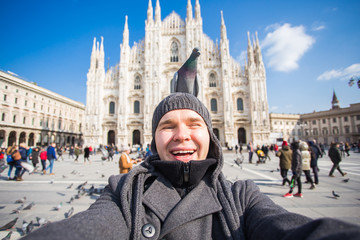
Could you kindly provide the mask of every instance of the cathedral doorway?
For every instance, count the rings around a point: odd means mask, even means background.
[[[109,146],[114,144],[115,146],[115,131],[111,130],[109,132],[108,130],[107,145]]]
[[[246,130],[243,128],[239,128],[238,131],[238,143],[245,144],[246,144]]]
[[[133,133],[133,145],[141,145],[140,140],[140,131],[138,130],[134,130]]]
[[[13,146],[11,145],[16,144],[16,133],[17,132],[13,131],[11,132],[10,133],[8,139],[8,146]]]
[[[216,128],[214,128],[213,131],[218,140],[220,141],[219,132],[220,131]]]

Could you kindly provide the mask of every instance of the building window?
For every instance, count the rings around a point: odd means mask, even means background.
[[[114,114],[115,112],[115,102],[111,101],[109,105],[109,114]]]
[[[344,118],[344,122],[348,122],[348,117],[346,115]]]
[[[27,106],[27,100],[25,100],[25,106]]]
[[[345,128],[345,132],[346,134],[350,133],[350,127],[348,126],[343,127]]]
[[[213,100],[212,98],[210,104],[211,106],[211,111],[213,112],[217,112],[217,100],[213,98]]]
[[[334,127],[333,130],[333,134],[338,134],[339,132],[338,128],[336,127]]]
[[[5,86],[5,89],[8,89],[8,86]]]
[[[298,136],[301,136],[301,129],[298,129]]]
[[[357,125],[357,132],[360,133],[360,125]]]
[[[141,89],[141,80],[140,76],[136,76],[134,82],[134,89],[137,90]]]
[[[15,98],[15,104],[17,104],[17,102],[18,98]]]
[[[176,42],[172,42],[170,52],[170,62],[177,62],[179,61],[178,54],[179,53],[178,44]]]
[[[209,76],[209,87],[216,87],[217,86],[216,75],[213,73],[212,72]]]
[[[5,93],[4,95],[4,101],[8,100],[7,99],[7,95]]]
[[[313,119],[312,124],[316,124],[316,120],[314,120]]]
[[[244,110],[243,106],[243,102],[242,98],[238,98],[237,101],[237,110],[239,111],[243,111]]]
[[[140,112],[140,102],[138,101],[134,101],[134,112],[135,114],[139,114]]]
[[[34,126],[35,120],[35,118],[32,118],[32,126]]]
[[[313,135],[318,135],[318,131],[317,128],[314,128],[313,131]]]
[[[13,115],[13,123],[16,123],[16,115]]]
[[[325,135],[329,134],[328,133],[328,132],[327,128],[323,128],[322,130],[322,134]]]
[[[335,117],[334,119],[333,117],[333,123],[336,123],[337,122]]]
[[[41,121],[40,119],[40,125],[39,123],[40,127],[42,127],[43,123],[42,119]]]
[[[27,123],[26,122],[26,117],[23,117],[23,124]]]
[[[2,121],[5,121],[5,113],[2,113]]]
[[[33,104],[33,108],[36,108],[36,104],[34,102]]]
[[[43,110],[43,105],[41,105],[41,110]]]
[[[326,119],[323,119],[322,122],[324,125],[326,123]]]
[[[58,120],[58,129],[61,130],[62,121],[60,120]]]
[[[356,120],[360,120],[360,115],[357,115],[356,118]]]

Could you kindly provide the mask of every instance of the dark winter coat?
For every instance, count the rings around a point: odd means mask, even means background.
[[[311,150],[313,154],[312,153],[311,163],[311,167],[313,168],[318,166],[318,160],[319,156],[322,156],[322,153],[319,147],[315,144],[314,143],[313,141],[309,141],[308,143],[311,148]]]
[[[328,152],[328,156],[329,156],[332,162],[337,164],[338,163],[342,160],[340,150],[335,146],[331,146]]]
[[[276,156],[280,158],[280,164],[279,164],[281,169],[285,169],[287,170],[291,168],[292,154],[292,150],[288,147],[290,146],[282,146],[282,147],[276,154]]]
[[[31,160],[33,164],[35,164],[39,163],[39,151],[36,151],[33,149],[31,156],[32,157]]]
[[[291,169],[294,175],[300,176],[302,172],[302,161],[301,152],[299,148],[299,143],[296,143],[297,147],[296,145],[293,149],[292,160],[291,165],[292,163]]]

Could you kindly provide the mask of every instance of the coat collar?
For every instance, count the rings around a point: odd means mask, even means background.
[[[167,180],[162,177],[160,177],[155,180],[144,194],[143,203],[151,209],[160,219],[164,223],[161,232],[161,236],[164,236],[172,230],[185,223],[219,211],[223,208],[217,198],[215,191],[209,185],[204,179],[190,192],[189,192],[182,200],[177,192]]]

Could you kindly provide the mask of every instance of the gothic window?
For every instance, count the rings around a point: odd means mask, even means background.
[[[135,101],[134,104],[134,113],[136,114],[140,113],[140,102],[139,101]]]
[[[350,127],[349,126],[345,126],[345,132],[346,134],[350,133]]]
[[[211,73],[209,76],[209,87],[216,87],[217,83],[216,81],[216,77],[214,73]]]
[[[115,102],[111,101],[109,105],[109,114],[114,114],[115,112]]]
[[[243,99],[242,98],[238,98],[237,101],[237,110],[239,111],[243,111],[244,110],[243,105]]]
[[[2,121],[5,121],[5,113],[2,113]]]
[[[326,119],[324,119],[322,121],[324,125],[326,123]]]
[[[172,42],[170,52],[170,62],[178,62],[179,60],[178,56],[179,52],[178,45],[176,42]]]
[[[210,103],[211,107],[211,111],[216,113],[217,111],[217,100],[213,98],[214,99],[211,99]]]
[[[16,115],[13,115],[13,123],[16,123]]]
[[[137,90],[141,89],[141,80],[140,76],[136,76],[134,82],[134,89]]]

